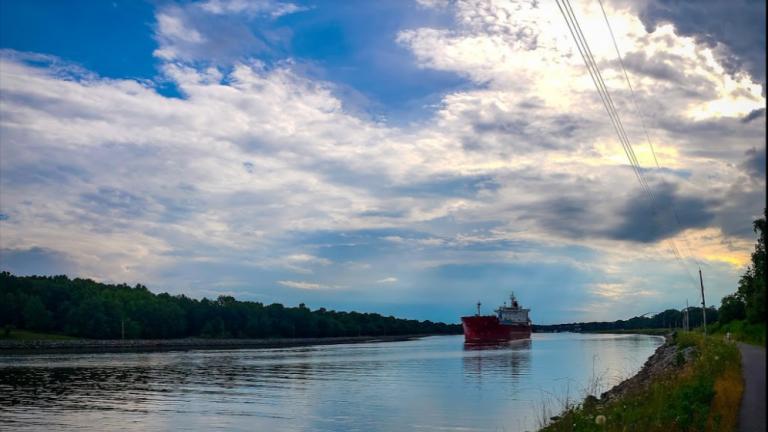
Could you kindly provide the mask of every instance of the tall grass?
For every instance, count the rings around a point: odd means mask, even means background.
[[[678,333],[675,340],[679,352],[689,346],[696,347],[696,354],[692,360],[680,368],[661,375],[646,387],[636,389],[618,400],[604,403],[592,400],[567,410],[554,422],[542,429],[548,432],[592,431],[720,431],[726,432],[735,430],[737,413],[743,388],[741,377],[740,355],[736,346],[718,337],[707,337],[694,333]]]

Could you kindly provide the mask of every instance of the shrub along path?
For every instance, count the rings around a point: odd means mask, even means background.
[[[745,384],[739,419],[739,431],[744,432],[761,432],[766,431],[766,348],[740,343],[738,344],[741,354],[742,367]]]

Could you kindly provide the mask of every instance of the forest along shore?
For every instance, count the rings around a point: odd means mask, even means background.
[[[217,339],[195,338],[167,339],[128,339],[124,340],[84,339],[50,340],[0,340],[0,355],[71,353],[137,352],[154,351],[200,350],[207,349],[250,349],[343,344],[406,341],[430,335],[417,335],[375,336],[306,338],[246,339]]]

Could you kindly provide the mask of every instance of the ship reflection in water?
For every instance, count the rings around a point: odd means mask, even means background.
[[[321,431],[468,430],[515,431],[536,430],[538,406],[544,391],[558,398],[564,382],[572,382],[572,391],[588,380],[592,370],[608,371],[606,386],[636,371],[663,339],[651,336],[562,334],[534,334],[532,338],[491,345],[464,345],[462,336],[440,336],[402,342],[264,349],[142,353],[17,355],[0,356],[0,429],[73,431],[77,430],[124,431],[169,430],[302,430]]]
[[[464,350],[465,354],[462,359],[465,378],[475,379],[478,385],[487,380],[495,381],[502,380],[515,384],[519,382],[521,377],[529,374],[531,363],[531,353],[532,343],[530,339],[496,343],[484,343],[480,344],[464,343]]]

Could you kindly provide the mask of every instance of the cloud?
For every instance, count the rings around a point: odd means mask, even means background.
[[[93,212],[114,217],[140,217],[146,210],[147,203],[144,199],[136,195],[123,190],[107,187],[100,187],[97,191],[81,194],[81,202],[86,206],[91,207]]]
[[[700,43],[717,48],[719,44],[725,48],[717,50],[718,56],[724,66],[732,73],[745,69],[757,82],[765,84],[765,35],[766,31],[765,20],[766,13],[765,2],[745,0],[729,1],[725,2],[712,0],[693,2],[675,2],[667,0],[652,0],[645,3],[645,7],[641,10],[640,17],[649,32],[654,30],[660,23],[671,22],[679,35],[694,36]]]
[[[766,174],[766,150],[764,146],[759,148],[753,148],[746,151],[746,160],[741,165],[741,166],[749,176],[759,180],[765,180]]]
[[[644,194],[636,194],[619,213],[624,218],[618,226],[608,230],[608,234],[615,239],[643,242],[654,242],[671,237],[686,229],[695,228],[702,228],[707,226],[715,219],[715,208],[720,202],[709,197],[681,196],[675,185],[665,183],[654,188],[654,195],[657,208],[652,207]]]
[[[263,14],[269,15],[273,19],[281,16],[305,10],[308,8],[301,7],[293,3],[280,2],[269,0],[209,0],[199,3],[200,8],[210,13],[218,15],[231,14],[244,14],[248,15]]]
[[[261,265],[266,266],[276,265],[283,268],[290,270],[296,273],[307,274],[311,274],[315,271],[313,269],[319,266],[328,266],[333,264],[333,261],[328,259],[307,254],[292,254],[274,261],[268,260],[266,262],[262,262]]]
[[[395,277],[385,277],[387,278],[383,278],[376,281],[376,283],[381,284],[387,284],[394,283],[398,282],[398,279]]]
[[[156,18],[157,19],[158,33],[170,41],[183,42],[198,44],[205,41],[204,37],[194,29],[188,28],[179,16],[174,16],[167,13],[159,13]]]
[[[277,282],[279,284],[287,287],[292,288],[303,290],[317,290],[336,289],[340,287],[336,286],[316,283],[301,281],[282,280]]]
[[[744,123],[748,123],[752,121],[761,117],[765,116],[765,108],[759,108],[761,109],[757,109],[753,110],[746,116],[741,120]]]
[[[248,1],[236,0],[209,0],[202,2],[192,2],[180,5],[172,4],[160,7],[156,17],[155,37],[159,46],[154,53],[156,57],[168,61],[195,61],[222,65],[229,64],[243,56],[281,51],[290,33],[279,28],[267,28],[266,24],[282,16],[299,12],[307,9],[290,3],[267,0]]]
[[[330,260],[306,254],[296,254],[285,257],[286,260],[290,262],[312,264],[329,265],[333,262]]]
[[[280,9],[260,9],[264,3],[209,2],[159,6],[156,30],[161,77],[178,88],[182,97],[164,97],[148,82],[100,77],[55,58],[5,51],[0,58],[0,178],[4,250],[25,251],[44,245],[48,255],[66,253],[67,267],[98,279],[147,283],[192,295],[204,292],[222,273],[231,276],[230,285],[272,301],[316,301],[323,306],[376,308],[388,304],[428,304],[439,297],[442,319],[450,319],[475,302],[474,280],[491,300],[502,281],[532,287],[525,293],[544,311],[546,296],[611,306],[611,311],[630,311],[637,305],[591,292],[599,284],[626,283],[626,290],[653,291],[650,282],[628,279],[640,264],[659,268],[659,283],[680,288],[681,271],[661,242],[687,234],[697,245],[728,254],[702,253],[724,287],[738,279],[733,264],[753,246],[748,223],[764,204],[760,165],[765,127],[760,121],[741,121],[766,104],[758,86],[745,77],[724,77],[726,67],[714,49],[663,24],[650,34],[631,9],[609,10],[663,169],[656,169],[597,8],[576,5],[649,182],[662,205],[676,208],[682,225],[667,226],[654,218],[557,10],[549,3],[423,2],[454,18],[452,27],[404,27],[395,38],[418,67],[464,76],[471,84],[444,94],[417,118],[405,123],[390,122],[349,109],[335,85],[308,77],[301,65],[281,53],[288,33],[271,34],[257,24],[274,20]],[[384,290],[375,290],[376,277],[396,268],[398,277]],[[313,281],[295,281],[296,274],[312,274]],[[576,281],[565,288],[557,280]]]
[[[600,283],[593,286],[593,291],[596,295],[613,300],[622,299],[639,296],[650,296],[654,294],[653,292],[642,290],[638,291],[633,287],[629,287],[625,284],[619,283]]]

